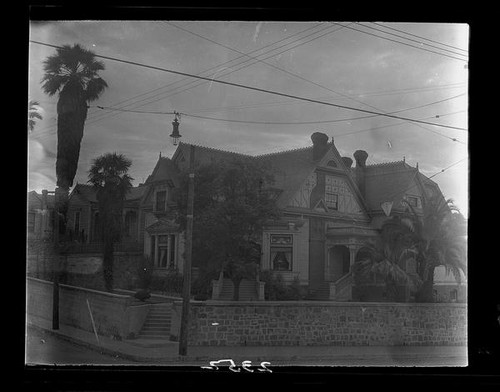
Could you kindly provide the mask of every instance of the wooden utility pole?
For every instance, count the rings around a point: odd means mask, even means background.
[[[190,145],[189,177],[188,191],[187,214],[186,237],[185,253],[185,257],[183,269],[183,298],[181,320],[179,342],[179,355],[186,356],[187,354],[188,331],[189,323],[189,311],[191,288],[191,275],[192,253],[193,220],[194,208],[194,159],[195,149],[193,145]]]
[[[59,202],[58,187],[55,191],[54,208],[54,250],[52,266],[53,266],[53,292],[52,315],[52,330],[59,330],[59,263],[59,222]]]

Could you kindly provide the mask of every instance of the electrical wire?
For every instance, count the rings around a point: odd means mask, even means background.
[[[326,26],[314,32],[272,49],[258,55],[261,56],[277,50],[294,43],[326,30],[331,30],[333,26]],[[248,53],[251,54],[257,52],[298,35],[306,32],[317,27],[319,27],[323,24],[319,24],[308,28],[266,45]],[[167,91],[140,100],[123,106],[128,107],[136,105],[141,102],[160,96],[161,98],[143,104],[137,107],[142,107],[166,98],[172,96],[172,95],[161,97],[164,94],[169,93],[172,91]],[[113,105],[115,106],[135,98],[149,94],[160,89],[162,89],[190,79],[188,76],[180,80],[170,83],[166,85],[119,102]],[[200,74],[206,73],[222,66],[227,65],[234,61],[246,56],[243,55],[217,65],[199,73]],[[306,43],[338,30],[337,29],[294,46],[279,53],[280,54]],[[193,86],[177,92],[174,94],[180,93],[205,83],[190,80],[190,82],[184,84],[184,86],[195,83],[199,83]],[[112,114],[107,116],[105,115],[100,118],[89,118],[87,123],[90,124],[94,123],[105,117],[112,117],[117,114]],[[251,60],[245,60],[236,65],[239,66],[250,61]],[[243,66],[233,71],[234,72],[247,67]],[[275,53],[265,59],[277,55],[276,53]],[[183,86],[177,86],[174,90],[183,87]],[[52,127],[54,126],[46,128],[49,129],[54,128]],[[41,130],[45,131],[46,129]]]
[[[414,119],[380,113],[352,107],[341,105],[285,93],[252,86],[245,85],[240,83],[229,82],[178,71],[129,60],[120,59],[115,57],[95,54],[95,57],[118,62],[168,73],[191,77],[212,82],[268,94],[281,96],[304,101],[343,109],[356,111],[404,120],[412,122],[425,124],[452,129],[467,130],[463,128],[422,121]],[[30,42],[37,44],[60,49],[61,47],[57,45],[49,44],[34,40],[30,40]]]
[[[468,50],[464,49],[454,46],[446,44],[427,38],[417,35],[401,30],[382,24],[376,22],[372,22],[372,25],[373,24],[392,30],[411,36],[424,40],[432,42],[441,45],[459,50],[468,53]]]
[[[456,52],[448,49],[440,48],[436,46],[424,43],[418,40],[410,39],[412,38],[407,38],[403,36],[385,31],[383,30],[372,27],[365,24],[359,23],[356,22],[356,24],[361,26],[367,28],[384,33],[385,34],[391,35],[397,37],[405,39],[411,42],[415,42],[421,45],[424,45],[429,46],[436,49],[448,52],[454,54],[458,56],[463,56],[468,57],[468,55],[459,53]]]
[[[349,26],[344,26],[345,27],[349,29],[363,33],[372,36],[385,40],[400,44],[414,48],[422,50],[427,52],[436,54],[457,60],[467,62],[467,60],[465,59],[460,58],[437,52],[420,47],[396,40],[378,35]],[[335,22],[331,22],[333,23],[342,26],[342,24]]]

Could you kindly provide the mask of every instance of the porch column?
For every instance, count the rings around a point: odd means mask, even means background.
[[[348,245],[349,252],[350,256],[350,261],[349,259],[350,265],[350,271],[352,271],[352,268],[355,262],[356,250],[357,252],[357,246],[353,245]]]

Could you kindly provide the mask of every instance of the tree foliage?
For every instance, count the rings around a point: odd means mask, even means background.
[[[43,118],[41,114],[40,113],[40,105],[38,101],[33,100],[29,100],[28,103],[28,131],[29,133],[33,132],[36,124],[36,120],[42,120]]]
[[[65,190],[69,190],[73,183],[77,168],[83,131],[88,109],[87,103],[98,99],[107,87],[107,83],[97,74],[105,69],[104,64],[96,59],[94,53],[85,49],[76,43],[74,46],[66,45],[56,50],[56,54],[48,57],[43,63],[44,75],[41,82],[43,91],[50,96],[59,94],[57,109],[58,118],[57,123],[57,136],[58,140],[56,166],[57,186]]]
[[[404,222],[408,230],[412,233],[417,255],[417,269],[420,277],[424,283],[418,295],[418,300],[424,302],[433,302],[433,297],[432,291],[434,282],[434,272],[436,267],[444,266],[447,273],[451,273],[457,282],[461,283],[461,274],[467,275],[466,260],[466,242],[465,238],[466,230],[465,219],[452,200],[436,196],[428,200],[423,207],[423,215],[419,215],[413,207],[409,205],[409,212]]]
[[[195,168],[195,183],[193,237],[193,265],[198,267],[205,273],[223,270],[226,276],[232,279],[235,289],[235,299],[237,299],[239,283],[242,279],[254,277],[261,257],[261,237],[262,229],[266,221],[278,215],[275,204],[267,187],[274,181],[263,166],[249,160],[242,159],[224,163],[216,162]],[[181,227],[185,227],[185,215],[187,208],[187,172],[181,176],[184,182],[178,200],[180,213],[178,219]]]
[[[131,165],[131,161],[122,154],[112,153],[107,153],[95,159],[94,160],[88,174],[89,179],[88,182],[96,188],[100,221],[103,228],[102,232],[103,250],[103,268],[105,284],[107,290],[112,292],[113,284],[113,263],[114,243],[120,239],[123,207],[126,195],[132,186],[132,178],[128,175],[128,171]]]

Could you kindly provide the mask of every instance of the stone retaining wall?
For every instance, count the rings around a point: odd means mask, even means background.
[[[305,302],[238,302],[214,302],[208,301],[204,303],[191,303],[190,314],[189,345],[313,345],[351,346],[368,345],[465,345],[467,341],[467,311],[466,304],[363,303]],[[179,317],[181,302],[175,302],[173,316]]]

